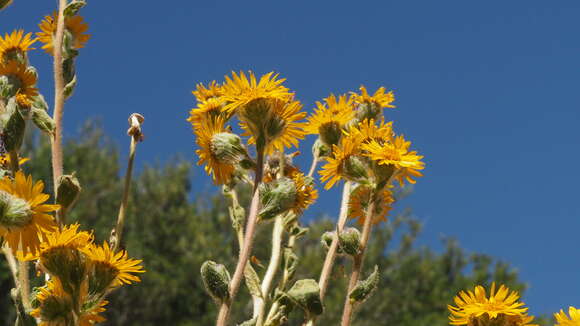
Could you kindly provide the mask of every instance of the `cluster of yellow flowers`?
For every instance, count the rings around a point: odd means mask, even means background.
[[[532,323],[534,317],[527,314],[528,309],[523,302],[519,301],[519,294],[515,291],[510,291],[506,286],[502,285],[496,290],[496,284],[492,283],[489,296],[487,296],[485,288],[479,285],[475,287],[473,291],[461,291],[454,299],[456,306],[447,305],[451,314],[449,317],[451,325],[484,326],[538,326]],[[554,326],[580,326],[580,311],[574,307],[569,307],[569,316],[562,310],[558,313],[554,314],[557,324]]]
[[[80,48],[84,47],[90,36],[86,34],[88,26],[77,12],[86,2],[72,2],[64,11],[62,51],[55,50],[57,27],[57,13],[45,17],[36,38],[22,30],[17,30],[0,38],[0,114],[2,153],[0,157],[0,233],[4,252],[10,264],[18,292],[15,298],[23,307],[25,311],[18,311],[20,321],[30,318],[20,313],[28,313],[41,326],[93,325],[105,319],[99,314],[105,311],[106,295],[123,285],[141,281],[137,274],[144,272],[141,261],[129,258],[126,251],[119,249],[120,236],[113,233],[110,243],[96,244],[92,233],[79,230],[80,224],[65,225],[64,217],[76,200],[81,188],[75,175],[55,176],[56,204],[48,204],[49,194],[44,193],[44,185],[42,181],[33,182],[32,177],[20,171],[20,166],[28,160],[18,156],[26,123],[30,118],[39,129],[54,137],[56,130],[55,123],[47,113],[48,106],[36,87],[38,72],[28,61],[28,53],[37,40],[43,43],[42,49],[56,58],[58,52],[64,86],[61,90],[64,98],[70,97],[76,83],[74,61]],[[28,263],[34,261],[39,275],[45,275],[46,284],[30,292],[29,284]],[[60,142],[55,136],[53,144]],[[31,293],[35,298],[30,300]]]

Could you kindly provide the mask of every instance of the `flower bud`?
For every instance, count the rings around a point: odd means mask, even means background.
[[[321,142],[330,148],[334,145],[337,145],[342,135],[342,129],[340,125],[336,122],[327,123],[320,126],[319,131],[320,138]]]
[[[262,220],[268,220],[273,218],[277,215],[286,212],[294,206],[297,193],[295,184],[291,179],[284,177],[272,182],[260,185],[260,199],[262,204],[262,208],[259,213],[259,218]]]
[[[342,174],[347,180],[364,184],[368,182],[368,171],[366,162],[358,156],[351,156],[344,160],[343,165]]]
[[[26,200],[13,196],[10,194],[0,190],[0,226],[9,230],[12,228],[21,228],[29,224],[32,219],[32,211],[30,206]]]
[[[234,164],[239,162],[248,156],[247,152],[242,142],[241,138],[237,135],[232,133],[226,132],[221,132],[223,133],[218,133],[212,136],[211,141],[210,150],[216,157],[220,162],[225,163]]]
[[[321,237],[321,243],[324,248],[324,249],[328,251],[332,243],[336,233],[335,231],[328,231],[324,233],[323,233]],[[340,251],[340,246],[339,249]]]
[[[63,175],[59,178],[58,183],[56,201],[61,207],[65,211],[71,208],[78,198],[79,194],[82,189],[80,184],[74,173],[70,175]]]
[[[216,301],[221,301],[225,300],[229,298],[229,284],[231,279],[229,273],[224,265],[218,264],[212,261],[205,261],[201,267],[201,274],[202,280],[207,291]]]
[[[44,95],[39,94],[38,95],[33,97],[33,101],[32,106],[34,108],[43,110],[47,112],[48,112],[48,104],[43,96]]]
[[[12,0],[0,0],[0,10],[3,10],[4,9],[12,3]]]
[[[35,124],[38,129],[51,135],[52,135],[56,127],[54,120],[50,116],[45,110],[39,108],[33,107],[31,111],[32,119],[33,123]]]
[[[360,243],[360,239],[361,235],[359,231],[355,228],[350,227],[345,229],[340,233],[339,238],[339,246],[345,253],[353,256],[359,253],[361,244]]]
[[[312,150],[313,156],[317,159],[330,156],[332,152],[331,147],[327,146],[329,145],[324,144],[320,138],[318,138],[313,145]]]
[[[367,279],[362,281],[358,281],[355,287],[349,295],[350,302],[362,302],[369,298],[377,287],[379,281],[379,277],[378,266],[375,265],[374,271]]]
[[[64,11],[64,15],[67,17],[71,17],[77,14],[80,9],[84,7],[87,3],[83,0],[73,0],[65,7]]]
[[[324,309],[320,297],[320,289],[318,283],[312,279],[298,280],[287,293],[290,298],[299,306],[306,312],[307,316],[318,315],[322,314]]]
[[[18,151],[22,143],[24,137],[25,127],[25,122],[20,112],[17,108],[16,102],[15,98],[11,98],[7,106],[8,119],[5,124],[3,132],[1,136],[6,151],[9,152],[14,151]]]

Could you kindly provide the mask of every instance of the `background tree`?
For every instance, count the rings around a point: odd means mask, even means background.
[[[132,257],[143,259],[147,272],[138,286],[127,286],[111,296],[106,317],[112,321],[110,325],[147,326],[166,324],[180,326],[211,325],[214,321],[217,308],[205,291],[199,276],[200,267],[205,260],[213,259],[233,270],[238,249],[223,196],[196,192],[195,199],[191,199],[191,161],[174,159],[163,165],[146,165],[134,180],[126,222],[125,244]],[[368,266],[378,265],[382,277],[378,289],[357,314],[354,325],[441,326],[447,325],[447,305],[459,290],[496,281],[522,292],[526,289],[516,271],[507,264],[487,255],[467,253],[452,239],[444,239],[445,249],[440,254],[427,247],[416,247],[415,242],[422,225],[407,211],[376,228],[367,253]],[[88,123],[79,131],[80,137],[67,140],[65,147],[65,171],[75,171],[83,187],[78,203],[69,216],[70,221],[80,220],[85,229],[95,229],[95,236],[99,243],[108,238],[117,214],[122,185],[120,175],[119,151],[95,123]],[[321,234],[333,228],[333,224],[328,217],[310,221],[308,234],[299,240],[297,245],[300,262],[296,279],[315,278],[319,275],[325,253],[320,243]],[[335,267],[325,303],[326,312],[320,319],[320,325],[337,325],[340,317],[347,280],[346,274],[351,264],[341,257]],[[31,160],[24,165],[27,172],[47,183],[47,192],[51,189],[50,146],[42,138],[28,137],[26,155]],[[7,295],[0,299],[0,323],[7,326],[14,321],[13,307]],[[3,259],[0,264],[0,293],[8,294],[13,285]],[[246,320],[251,313],[251,307],[235,306],[232,320],[238,322]],[[254,255],[265,262],[269,256],[269,246],[257,246]],[[295,310],[288,325],[298,325],[302,320],[301,314]],[[248,302],[249,295],[243,286],[239,302]],[[257,243],[269,244],[270,240],[257,238]],[[260,275],[265,271],[256,264],[255,268]],[[258,235],[270,233],[258,230]],[[272,228],[267,224],[260,228]],[[541,319],[539,324],[548,325]]]

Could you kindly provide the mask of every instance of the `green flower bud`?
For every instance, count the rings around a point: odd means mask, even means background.
[[[355,228],[350,227],[345,229],[340,233],[339,238],[339,245],[342,250],[347,254],[353,256],[359,253],[361,244],[360,243],[360,239],[361,235],[359,231]]]
[[[349,295],[350,302],[362,302],[369,298],[377,287],[378,286],[379,278],[378,266],[375,265],[374,271],[367,279],[362,281],[358,281],[355,287]]]
[[[323,143],[321,139],[319,137],[315,142],[312,147],[312,152],[314,157],[317,159],[330,156],[332,152],[331,147]]]
[[[4,228],[8,229],[17,228],[22,228],[30,223],[32,219],[32,211],[30,206],[26,200],[14,196],[4,191],[0,191],[0,225]]]
[[[64,11],[64,15],[67,17],[71,17],[77,14],[80,9],[84,7],[87,3],[83,0],[73,0],[65,7]]]
[[[25,128],[26,124],[20,112],[17,108],[16,102],[15,98],[11,98],[8,104],[7,109],[8,118],[4,127],[4,129],[1,137],[5,147],[6,151],[10,152],[19,150],[23,140],[24,136]]]
[[[38,129],[51,135],[52,135],[54,131],[56,126],[54,121],[46,111],[40,108],[32,107],[31,113],[33,122]]]
[[[0,0],[0,10],[3,10],[4,9],[12,3],[12,0]]]
[[[248,156],[247,152],[242,142],[241,138],[237,135],[232,133],[226,132],[221,132],[223,133],[218,133],[212,136],[211,141],[210,149],[213,155],[215,155],[220,162],[234,164],[239,162]]]
[[[363,184],[368,183],[368,170],[367,166],[366,161],[357,156],[349,156],[344,162],[342,171],[343,175],[347,180]]]
[[[324,248],[324,249],[328,251],[333,241],[334,237],[336,233],[335,231],[328,231],[324,233],[323,233],[321,237],[321,243]]]
[[[57,193],[56,200],[57,204],[61,205],[61,209],[66,210],[70,209],[77,199],[82,189],[80,184],[74,173],[70,175],[63,175],[59,178],[58,183]]]
[[[39,94],[33,98],[33,102],[32,107],[38,109],[44,110],[44,111],[48,112],[48,105],[43,95]]]
[[[260,199],[262,204],[262,208],[259,213],[259,218],[262,220],[268,220],[273,218],[279,214],[286,212],[294,206],[297,193],[294,182],[290,178],[283,177],[272,182],[260,185]]]
[[[321,142],[330,148],[332,148],[332,145],[338,145],[340,139],[342,135],[342,129],[340,125],[336,122],[330,122],[332,123],[327,123],[320,126],[319,129],[320,138]]]
[[[231,279],[229,273],[224,265],[218,264],[212,261],[205,261],[201,267],[201,277],[207,292],[217,301],[220,302],[229,298],[229,284]]]
[[[299,306],[304,310],[307,316],[318,315],[322,314],[324,309],[322,302],[320,298],[320,289],[318,283],[312,279],[298,280],[287,293],[290,298]]]

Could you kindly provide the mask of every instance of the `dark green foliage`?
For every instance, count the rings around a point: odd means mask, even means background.
[[[131,257],[143,259],[146,273],[142,275],[142,283],[123,287],[110,296],[105,325],[144,326],[165,325],[183,326],[212,325],[218,310],[204,289],[199,273],[202,263],[207,260],[219,261],[233,272],[238,250],[225,199],[216,188],[215,195],[202,193],[199,189],[191,189],[191,161],[174,160],[162,166],[146,166],[138,170],[133,182],[124,235],[124,244]],[[459,289],[472,288],[476,284],[489,284],[493,280],[523,291],[525,286],[518,278],[517,273],[508,265],[485,255],[465,253],[452,239],[445,240],[445,250],[440,254],[428,248],[417,248],[414,244],[421,225],[407,213],[375,228],[366,255],[364,276],[369,275],[377,264],[381,277],[376,291],[357,312],[353,325],[442,326],[448,324],[446,306]],[[65,174],[75,171],[83,189],[77,202],[68,215],[68,222],[79,221],[85,230],[94,229],[98,243],[108,239],[117,215],[122,188],[121,178],[125,167],[120,161],[118,149],[105,139],[101,130],[88,124],[80,132],[81,136],[65,143]],[[326,219],[312,221],[309,233],[297,241],[299,259],[295,279],[318,279],[325,253],[320,243],[321,233],[334,229],[333,223]],[[350,258],[340,256],[333,272],[324,305],[325,310],[317,325],[337,325],[341,315],[350,263]],[[37,179],[45,180],[49,192],[52,188],[49,143],[38,140],[33,147],[30,137],[23,146],[31,159],[24,168]],[[15,316],[9,295],[13,284],[3,258],[0,262],[0,325],[14,324]],[[257,244],[253,254],[266,266],[269,255],[271,222],[258,227]],[[239,323],[252,317],[248,292],[244,284],[233,307],[232,323]],[[289,325],[299,325],[304,315],[299,308],[291,312]],[[264,268],[253,265],[260,277],[265,273]],[[248,203],[247,198],[240,192],[242,203]]]

